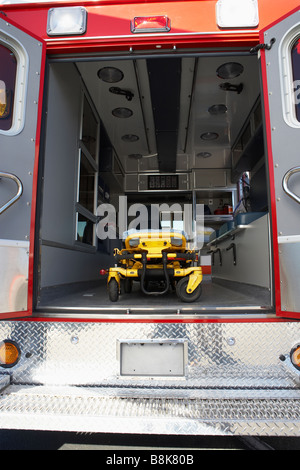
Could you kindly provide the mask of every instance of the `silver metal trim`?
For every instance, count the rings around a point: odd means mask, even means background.
[[[12,174],[1,172],[0,173],[0,180],[1,182],[1,178],[7,178],[12,180],[17,184],[18,190],[15,196],[12,198],[0,208],[0,215],[4,212],[16,202],[21,196],[23,192],[23,186],[21,180],[16,176]]]
[[[192,313],[190,314],[182,312],[175,314],[171,314],[151,315],[151,319],[149,321],[149,312],[140,313],[126,312],[109,313],[108,311],[100,313],[87,312],[87,313],[76,311],[76,319],[103,321],[107,321],[112,322],[120,320],[128,323],[141,320],[155,322],[156,320],[163,321],[184,323],[195,322],[202,322],[208,320],[222,320],[222,322],[226,322],[226,320],[234,320],[238,322],[242,320],[252,321],[275,320],[279,318],[273,313],[249,313],[252,311],[245,313],[228,313],[224,308],[224,312],[216,313],[210,313],[210,312],[203,314]],[[63,310],[59,311],[59,308],[57,311],[53,310],[36,310],[32,318],[68,319],[70,321],[74,321],[74,312],[70,313]]]
[[[288,183],[291,176],[296,173],[300,172],[300,166],[290,169],[284,176],[282,182],[282,186],[285,193],[298,203],[300,204],[300,197],[293,193],[288,186]]]
[[[241,30],[220,31],[200,32],[202,31],[196,32],[174,33],[160,33],[159,35],[156,33],[142,33],[137,37],[157,37],[161,36],[169,38],[176,37],[180,37],[198,35],[202,36],[213,35],[235,34],[238,35],[248,33],[257,33],[257,30],[244,29],[246,30],[240,29]],[[85,41],[89,40],[110,39],[126,39],[136,37],[132,34],[130,35],[122,35],[100,36],[89,36],[81,37],[80,40],[85,40]],[[46,42],[60,41],[66,39],[69,41],[74,40],[78,40],[78,37],[64,37],[64,34],[59,37],[55,38],[47,38]]]

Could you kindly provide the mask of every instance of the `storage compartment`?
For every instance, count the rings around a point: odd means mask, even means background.
[[[163,56],[139,58],[116,57],[112,60],[92,57],[64,61],[50,59],[48,69],[43,149],[40,161],[39,205],[35,270],[35,302],[37,315],[122,315],[131,313],[145,315],[189,315],[238,312],[266,313],[273,310],[272,285],[272,263],[266,158],[264,151],[258,65],[256,57],[250,55],[232,56],[195,53],[195,57]],[[169,290],[161,296],[165,286],[163,265],[151,263],[157,273],[149,278],[151,295],[144,293],[138,279],[134,279],[129,292],[121,275],[118,300],[113,303],[107,294],[107,272],[118,263],[113,252],[124,249],[124,234],[128,231],[176,230],[186,236],[187,249],[196,254],[189,265],[202,267],[201,297],[191,303],[184,302],[176,296],[177,279],[174,267],[187,268],[174,264]],[[221,65],[241,63],[239,76],[228,79],[220,74]],[[168,249],[169,263],[173,255]],[[232,86],[224,88],[229,79]]]

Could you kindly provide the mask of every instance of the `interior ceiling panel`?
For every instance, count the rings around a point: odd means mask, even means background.
[[[196,58],[173,59],[122,60],[91,62],[80,62],[76,63],[124,169],[131,169],[148,168],[148,164],[141,164],[148,159],[152,168],[158,168],[163,172],[172,172],[182,167],[182,162],[185,158],[187,171],[196,168],[229,168],[231,164],[230,150],[260,93],[259,86],[257,60],[256,56],[216,57],[202,57]],[[121,79],[115,83],[109,83],[99,79],[98,70],[108,67],[117,68],[121,73]],[[225,63],[241,64],[238,76],[221,78],[216,71]],[[113,110],[126,107],[129,117],[114,117]],[[119,92],[115,93],[110,92],[111,87],[119,88]],[[230,67],[225,66],[225,71],[230,72]],[[241,85],[241,89],[234,88]]]
[[[139,155],[143,156],[156,155],[156,145],[153,120],[152,115],[152,106],[150,101],[149,89],[149,85],[147,81],[147,68],[145,71],[145,64],[139,63],[139,74],[144,82],[140,84],[137,79],[137,71],[135,62],[131,60],[122,60],[124,61],[79,62],[76,64],[102,121],[112,145],[114,148],[124,168],[126,168],[126,161],[130,156],[135,156]],[[121,80],[117,81],[113,81],[113,73],[108,74],[110,82],[107,82],[99,78],[98,71],[104,69],[117,69],[120,73]],[[121,110],[120,118],[114,115],[115,110]],[[110,92],[112,88],[118,91]],[[123,117],[122,111],[126,117]]]
[[[237,138],[243,124],[248,116],[260,93],[258,75],[257,60],[256,56],[228,57],[201,57],[197,60],[189,122],[187,140],[185,151],[190,157],[190,166],[203,167],[208,166],[213,167],[231,167],[230,150]],[[227,63],[242,64],[242,71],[236,78],[220,78],[217,72],[220,66]],[[196,157],[200,154],[206,155],[211,154],[210,158]],[[241,85],[241,90],[234,90]],[[224,85],[230,90],[223,89]]]

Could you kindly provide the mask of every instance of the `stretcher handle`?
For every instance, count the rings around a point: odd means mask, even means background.
[[[300,204],[300,197],[291,191],[288,185],[290,177],[294,174],[300,172],[300,168],[299,166],[291,169],[284,175],[282,182],[283,189],[288,196],[289,196],[298,203]]]
[[[21,196],[23,192],[23,185],[21,181],[16,175],[8,173],[2,172],[0,172],[0,180],[1,182],[1,178],[5,178],[13,180],[17,185],[18,190],[14,197],[13,197],[0,208],[0,215],[3,213],[17,201]]]
[[[163,267],[164,275],[166,284],[165,288],[163,291],[157,292],[147,291],[144,285],[145,281],[146,269],[146,253],[142,253],[142,262],[143,266],[142,271],[140,283],[142,292],[145,294],[150,295],[162,295],[168,292],[170,285],[170,281],[167,268],[167,253],[162,251]]]

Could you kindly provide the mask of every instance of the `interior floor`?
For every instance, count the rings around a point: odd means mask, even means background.
[[[175,293],[171,288],[169,293],[164,295],[146,295],[141,292],[139,282],[134,282],[131,294],[121,292],[118,302],[111,302],[108,297],[106,281],[103,279],[96,283],[78,283],[44,289],[40,298],[38,310],[56,312],[72,311],[81,312],[138,313],[159,313],[160,309],[165,313],[172,313],[185,312],[192,313],[224,311],[267,311],[271,309],[270,290],[260,287],[239,283],[238,291],[236,283],[214,282],[209,275],[205,275],[202,282],[202,295],[198,302],[182,304]]]

